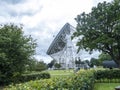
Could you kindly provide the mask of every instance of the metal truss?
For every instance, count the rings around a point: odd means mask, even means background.
[[[75,30],[75,28],[68,23],[66,23],[57,35],[51,44],[47,52],[48,56],[49,55],[59,63],[60,63],[62,67],[61,68],[67,69],[72,68],[76,67],[75,66],[76,49],[75,48],[72,39],[71,41],[71,37]]]

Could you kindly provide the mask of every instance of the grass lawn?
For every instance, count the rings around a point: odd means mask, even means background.
[[[94,87],[94,90],[115,90],[115,87],[120,86],[120,83],[96,83]]]
[[[71,70],[47,70],[48,73],[50,73],[51,77],[65,77],[75,74],[75,73],[73,69],[69,69]],[[81,72],[85,70],[84,69],[80,69]]]
[[[72,75],[74,73],[73,70],[48,70],[49,74],[50,72],[51,77],[64,77]]]

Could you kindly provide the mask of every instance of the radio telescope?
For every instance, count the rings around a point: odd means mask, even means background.
[[[54,39],[49,47],[47,51],[48,56],[49,55],[60,64],[61,64],[62,67],[60,67],[66,69],[73,68],[75,67],[75,63],[76,51],[74,44],[74,41],[71,40],[71,37],[74,32],[75,32],[75,28],[68,23],[66,23],[59,32]]]

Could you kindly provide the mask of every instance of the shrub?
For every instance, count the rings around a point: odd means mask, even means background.
[[[73,82],[72,83],[75,90],[92,90],[93,88],[94,82],[94,78],[93,71],[83,71],[85,72],[81,72],[77,74],[73,77]]]
[[[105,70],[99,70],[94,73],[95,78],[97,82],[120,82],[120,70],[118,69],[114,69],[110,70],[109,69]]]
[[[31,74],[26,74],[16,77],[16,76],[9,80],[9,83],[5,84],[7,83],[4,84],[4,83],[0,85],[7,85],[11,83],[15,84],[20,83],[27,82],[33,80],[46,79],[50,78],[50,74],[46,72],[41,72],[43,73]],[[6,82],[7,82],[7,81],[6,80]]]
[[[8,89],[7,87],[6,90],[93,90],[94,82],[94,76],[93,71],[84,71],[82,72],[76,73],[75,75],[66,77],[67,78],[61,78],[63,77],[57,78],[46,79],[40,80],[32,81],[25,83],[21,84],[17,84],[14,86],[10,85]]]
[[[12,81],[14,77],[18,77],[17,76],[22,74],[26,69],[26,65],[28,65],[30,60],[32,59],[34,54],[35,54],[36,43],[36,39],[35,41],[31,36],[28,36],[24,35],[23,28],[22,26],[18,26],[14,24],[3,24],[5,25],[0,25],[0,85],[7,84],[8,84]]]
[[[49,79],[42,79],[34,81],[32,81],[32,80],[26,83],[18,84],[14,85],[16,86],[11,85],[7,88],[4,90],[93,90],[94,85],[95,81],[95,78],[99,83],[99,81],[102,82],[119,82],[120,76],[120,70],[101,70],[95,71],[88,70],[84,71],[81,71],[77,73],[72,76],[64,77],[66,78],[61,77],[57,77]]]
[[[25,74],[21,76],[20,76],[13,80],[14,83],[22,82],[26,82],[32,80],[45,79],[46,79],[50,78],[50,74],[45,72],[41,73],[33,74]]]

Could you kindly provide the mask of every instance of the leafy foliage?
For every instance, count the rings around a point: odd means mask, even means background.
[[[118,69],[115,69],[111,70],[99,70],[95,72],[95,78],[97,82],[108,82],[106,83],[111,82],[115,82],[113,83],[118,82],[120,82],[120,70]]]
[[[40,61],[36,60],[34,57],[33,59],[29,60],[29,63],[26,67],[26,74],[28,71],[28,73],[32,71],[42,71],[47,69],[47,64],[43,62],[45,61],[40,60],[42,61]]]
[[[81,49],[86,49],[84,50],[90,51],[90,53],[94,50],[98,50],[109,54],[116,63],[120,65],[120,33],[120,12],[119,14],[120,8],[120,0],[114,0],[113,2],[109,3],[104,2],[97,5],[97,7],[93,7],[91,13],[86,14],[86,13],[83,12],[80,16],[79,14],[75,20],[77,21],[77,30],[74,34],[73,37],[79,37],[79,39],[77,43],[77,46],[79,46],[78,52]]]
[[[105,53],[101,53],[99,56],[98,60],[99,60],[100,65],[102,65],[103,61],[109,60],[108,61],[112,60],[111,56],[109,54]]]
[[[46,63],[45,63],[42,61],[36,61],[35,67],[35,71],[42,71],[47,69],[47,67]]]
[[[35,40],[30,36],[25,36],[23,35],[22,26],[20,26],[20,27],[13,24],[7,24],[5,25],[1,25],[0,28],[0,84],[7,83],[12,79],[17,76],[18,76],[22,73],[24,72],[25,68],[29,61],[30,60],[32,59],[32,55],[34,55],[36,46]]]
[[[118,80],[120,77],[120,73],[119,75],[120,70],[99,70],[97,71],[87,70],[85,71],[81,71],[71,76],[65,77],[66,78],[61,77],[57,77],[49,79],[43,79],[34,81],[30,81],[26,83],[18,84],[17,83],[14,87],[14,85],[10,85],[9,87],[5,88],[5,90],[31,90],[35,89],[36,90],[93,90],[96,79],[97,81],[100,80],[107,82],[107,83],[110,82],[110,83],[114,81],[118,83],[120,81]],[[113,74],[113,78],[112,76]]]
[[[90,65],[92,68],[95,64],[95,66],[100,66],[100,61],[98,59],[92,58],[90,60]]]
[[[20,76],[13,80],[15,81],[12,82],[16,83],[20,82],[18,83],[23,82],[27,82],[31,80],[37,80],[42,79],[46,79],[50,78],[50,74],[46,72],[42,72],[40,73],[28,74],[24,74]]]
[[[34,58],[33,58],[29,60],[28,65],[26,65],[26,72],[28,72],[35,71],[36,65],[37,60]]]
[[[53,60],[49,63],[48,64],[48,68],[52,68],[54,65],[56,61],[57,60]]]
[[[62,64],[57,63],[56,62],[54,66],[56,69],[60,69],[61,65]]]
[[[14,86],[10,86],[9,88],[6,88],[6,90],[19,90],[17,89],[21,90],[25,89],[26,90],[32,90],[30,89],[34,90],[32,89],[41,90],[93,90],[94,81],[93,72],[89,71],[85,72],[87,71],[82,71],[84,72],[80,72],[74,75],[74,76],[64,78],[58,77],[60,78],[54,78],[41,80],[31,81],[27,83],[22,84],[18,84]]]

